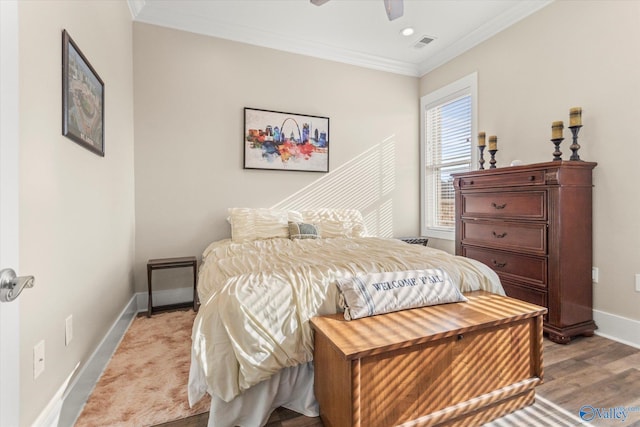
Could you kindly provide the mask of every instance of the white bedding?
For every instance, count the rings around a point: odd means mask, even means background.
[[[442,251],[418,245],[411,245],[398,240],[366,237],[362,238],[343,238],[291,240],[284,238],[238,242],[227,240],[212,243],[205,251],[199,273],[198,289],[201,305],[194,324],[192,336],[192,363],[189,385],[189,400],[192,405],[207,392],[220,401],[230,402],[237,396],[283,369],[311,361],[313,353],[313,335],[308,321],[313,316],[332,313],[339,311],[336,280],[367,273],[435,268],[443,268],[462,292],[482,289],[496,293],[504,294],[497,275],[485,265],[471,259],[453,256]]]

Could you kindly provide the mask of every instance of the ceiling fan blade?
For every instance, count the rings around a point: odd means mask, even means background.
[[[403,16],[404,8],[403,4],[403,0],[384,0],[385,11],[386,11],[389,20],[391,21]],[[317,6],[321,6],[330,0],[310,0],[311,3]]]
[[[403,4],[403,0],[384,0],[385,9],[389,20],[391,21],[400,17],[403,16],[403,10],[404,12]]]

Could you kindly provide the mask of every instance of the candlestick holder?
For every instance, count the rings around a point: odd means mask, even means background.
[[[581,160],[578,154],[578,150],[582,147],[578,144],[578,134],[582,125],[576,125],[572,126],[569,126],[570,130],[571,130],[573,139],[572,143],[569,148],[571,149],[572,153],[570,157],[571,162],[572,161],[581,161]]]
[[[482,146],[478,146],[479,150],[479,162],[480,166],[479,168],[480,170],[484,170],[485,169],[483,165],[484,165],[485,161],[483,156],[483,152],[484,152],[485,147],[484,145]]]
[[[562,157],[562,153],[559,148],[561,143],[564,139],[565,138],[552,138],[551,140],[555,146],[555,150],[553,154],[554,158],[553,157],[553,161],[560,161],[562,160],[561,155]]]
[[[491,156],[491,158],[489,162],[491,166],[490,165],[490,169],[492,169],[496,168],[496,164],[495,155],[498,150],[496,149],[492,149],[488,150]]]

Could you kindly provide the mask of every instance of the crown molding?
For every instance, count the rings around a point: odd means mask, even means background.
[[[137,17],[146,4],[146,0],[127,0],[127,3],[129,7],[130,12],[134,21]]]
[[[302,39],[293,40],[275,33],[246,26],[231,25],[223,22],[212,22],[202,17],[182,14],[176,14],[174,9],[170,16],[160,11],[154,10],[150,12],[143,10],[137,13],[135,21],[224,39],[323,59],[399,74],[417,77],[419,72],[417,64],[394,60],[351,50],[331,47],[323,44]],[[127,0],[131,3],[144,3],[144,0]]]
[[[213,22],[203,17],[180,12],[173,9],[145,8],[146,0],[127,0],[132,16],[135,21],[234,41],[277,50],[334,61],[381,71],[416,77],[420,77],[458,56],[533,13],[553,2],[553,0],[530,0],[520,1],[513,7],[433,55],[421,63],[404,62],[356,51],[334,47],[303,39],[293,39],[268,31],[258,29],[250,26],[234,25],[223,22]]]

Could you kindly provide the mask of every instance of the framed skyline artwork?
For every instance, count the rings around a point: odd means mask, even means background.
[[[244,169],[255,169],[324,172],[329,172],[329,118],[325,117],[250,108],[244,108]]]
[[[104,157],[104,84],[102,80],[67,32],[63,29],[62,40],[62,134],[87,149],[99,155]]]

